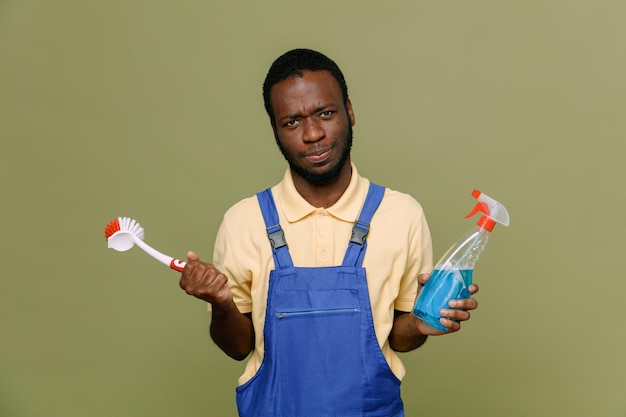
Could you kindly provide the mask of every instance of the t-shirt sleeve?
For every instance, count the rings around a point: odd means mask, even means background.
[[[246,313],[251,312],[252,308],[251,287],[251,275],[240,268],[241,262],[238,263],[235,255],[236,251],[232,250],[232,236],[229,229],[227,219],[222,221],[217,233],[214,248],[213,260],[214,264],[228,279],[228,285],[233,295],[233,300],[241,313]],[[240,249],[238,252],[241,256],[245,256]]]
[[[417,205],[414,217],[411,223],[411,230],[407,255],[408,259],[407,268],[402,278],[398,296],[395,301],[394,308],[399,311],[412,311],[415,303],[418,287],[418,283],[417,279],[418,275],[431,272],[433,260],[431,235],[423,209],[419,203],[415,202]]]

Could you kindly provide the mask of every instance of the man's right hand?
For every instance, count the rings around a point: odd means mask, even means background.
[[[212,318],[210,328],[210,333],[213,340],[226,354],[237,360],[243,360],[254,349],[255,341],[255,334],[250,313],[241,314],[234,302],[233,295],[228,285],[228,279],[211,263],[202,262],[196,253],[189,251],[187,255],[188,261],[182,273],[180,280],[180,286],[186,293],[211,304]]]
[[[189,251],[187,254],[188,261],[182,273],[180,280],[180,287],[188,294],[216,306],[221,306],[230,304],[233,300],[233,296],[228,284],[228,278],[218,270],[213,264],[201,261],[195,252]]]

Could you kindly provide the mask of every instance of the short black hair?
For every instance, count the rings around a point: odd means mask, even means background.
[[[263,95],[265,108],[273,125],[275,123],[271,107],[270,92],[271,88],[276,84],[290,77],[302,77],[303,71],[314,71],[327,70],[337,81],[342,91],[344,105],[348,103],[348,89],[343,74],[336,63],[325,55],[319,52],[309,49],[299,48],[288,51],[276,59],[271,66],[266,76],[263,86]]]

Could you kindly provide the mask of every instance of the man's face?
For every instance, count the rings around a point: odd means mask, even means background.
[[[290,166],[292,173],[315,185],[324,185],[330,183],[337,178],[342,168],[349,160],[352,137],[352,130],[355,120],[350,101],[344,105],[342,94],[339,84],[329,72],[323,70],[319,71],[303,71],[302,77],[291,77],[276,84],[271,88],[270,95],[275,124],[274,131],[277,144]]]

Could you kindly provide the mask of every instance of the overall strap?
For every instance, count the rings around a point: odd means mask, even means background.
[[[358,219],[354,225],[351,238],[343,262],[342,266],[361,266],[366,250],[367,245],[366,238],[369,231],[370,221],[381,202],[384,195],[385,188],[370,181],[370,186],[365,201]]]
[[[280,269],[289,267],[293,267],[293,263],[289,253],[288,248],[283,231],[279,223],[279,219],[274,200],[270,188],[268,188],[262,192],[256,193],[264,220],[267,232],[271,245],[276,269]]]

